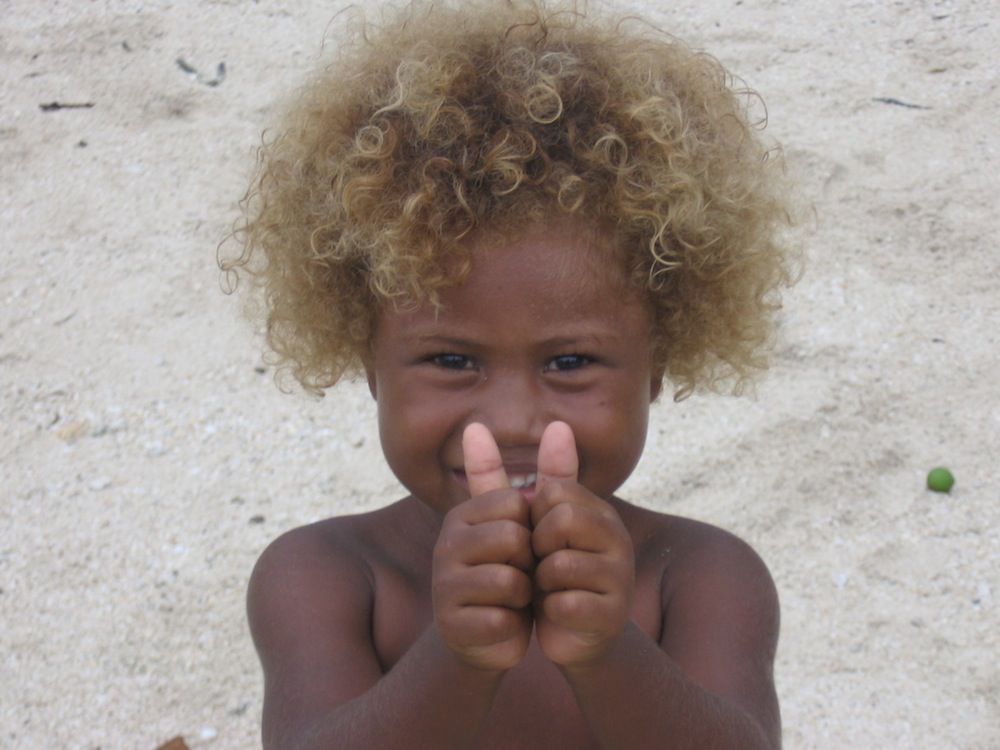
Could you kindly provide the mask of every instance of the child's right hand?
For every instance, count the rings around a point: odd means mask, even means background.
[[[464,662],[480,670],[501,671],[517,666],[530,644],[532,626],[531,610],[532,588],[530,573],[534,564],[531,542],[529,505],[519,491],[510,487],[498,448],[489,430],[481,424],[471,424],[464,430],[463,443],[465,470],[471,498],[447,512],[434,551],[432,577],[432,596],[436,626],[445,644]]]

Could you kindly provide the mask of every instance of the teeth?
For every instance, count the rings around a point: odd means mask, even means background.
[[[510,484],[512,488],[521,488],[534,485],[536,481],[537,475],[535,472],[527,475],[518,475],[510,477]]]

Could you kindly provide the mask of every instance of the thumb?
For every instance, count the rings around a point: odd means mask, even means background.
[[[538,458],[536,488],[541,489],[546,482],[555,480],[576,481],[579,467],[574,435],[570,426],[564,422],[554,421],[545,428],[540,442]]]
[[[464,466],[470,492],[470,496],[474,497],[496,489],[510,488],[510,484],[504,469],[501,454],[493,436],[487,427],[479,423],[471,423],[464,429],[462,442]]]

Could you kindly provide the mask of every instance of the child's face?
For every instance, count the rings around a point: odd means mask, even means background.
[[[391,469],[413,495],[442,514],[469,497],[463,470],[462,433],[467,424],[480,421],[491,430],[501,451],[509,478],[531,477],[536,467],[538,445],[545,426],[556,419],[571,425],[578,445],[580,484],[606,499],[626,480],[638,461],[645,441],[649,405],[659,392],[662,373],[652,371],[649,313],[639,294],[624,285],[610,262],[600,259],[602,239],[564,225],[528,232],[522,239],[485,246],[488,238],[473,243],[474,264],[465,282],[440,294],[444,308],[437,314],[428,303],[408,312],[384,310],[378,320],[368,378],[377,403],[382,447]]]

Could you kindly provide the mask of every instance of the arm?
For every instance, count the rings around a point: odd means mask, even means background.
[[[545,655],[561,668],[595,737],[602,748],[730,748],[737,750],[780,747],[780,720],[772,673],[778,630],[778,602],[772,580],[762,561],[747,545],[723,531],[692,522],[675,542],[684,543],[664,577],[661,642],[654,642],[629,620],[633,596],[635,555],[630,537],[615,509],[576,482],[578,463],[572,433],[566,424],[553,423],[546,429],[539,452],[539,491],[532,505],[532,544],[537,558],[535,616],[537,639]]]
[[[443,644],[433,623],[388,674],[382,674],[369,633],[374,591],[364,563],[333,535],[307,526],[280,537],[264,552],[252,575],[248,595],[248,614],[251,631],[264,669],[263,743],[265,749],[304,750],[339,748],[449,748],[466,746],[489,709],[503,672],[468,667]]]
[[[263,731],[265,748],[288,750],[425,747],[440,750],[469,746],[489,710],[503,674],[522,660],[530,640],[531,554],[528,505],[519,492],[508,487],[500,455],[486,429],[472,424],[462,440],[471,497],[446,514],[434,550],[431,575],[434,621],[387,675],[382,674],[369,632],[375,592],[371,573],[351,542],[352,534],[306,527],[282,536],[266,550],[255,568],[248,594],[248,618],[265,674]]]
[[[684,581],[671,595],[665,609],[663,635],[657,644],[633,623],[629,623],[603,657],[584,665],[561,668],[602,748],[740,748],[780,748],[780,717],[772,672],[779,622],[777,595],[765,565],[747,545],[715,529],[712,540],[681,565],[686,569],[673,573]]]

